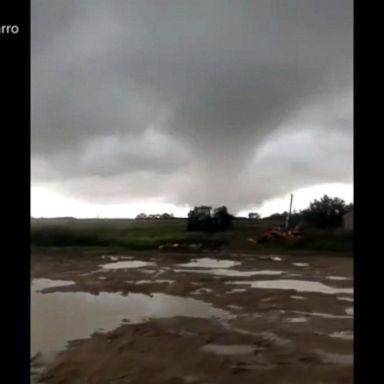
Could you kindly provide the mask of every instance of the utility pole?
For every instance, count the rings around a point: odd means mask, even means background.
[[[286,224],[285,226],[287,231],[289,229],[291,213],[292,211],[293,195],[292,193],[290,196],[290,201],[289,212],[286,219]]]

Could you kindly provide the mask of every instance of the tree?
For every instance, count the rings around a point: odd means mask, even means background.
[[[173,219],[174,217],[174,215],[172,214],[167,213],[163,213],[160,217],[162,219]]]
[[[287,218],[288,212],[285,211],[281,213],[276,213],[269,215],[271,216],[266,217],[266,219],[281,219],[285,220],[286,216]]]
[[[328,228],[337,227],[341,225],[343,216],[347,211],[348,207],[342,199],[338,198],[331,198],[325,195],[319,200],[315,200],[311,202],[309,208],[308,208],[300,213],[304,221],[309,225],[320,228]]]
[[[137,219],[147,219],[147,215],[145,213],[141,213],[137,215],[136,218]]]
[[[260,214],[254,212],[251,212],[248,214],[248,218],[251,219],[260,219]]]

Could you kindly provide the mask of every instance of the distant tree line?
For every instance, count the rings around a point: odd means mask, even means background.
[[[167,213],[159,214],[149,214],[141,213],[136,216],[137,221],[138,220],[149,220],[158,219],[162,220],[167,219],[174,219],[174,215],[171,213],[172,214]]]
[[[316,228],[336,228],[342,226],[343,222],[343,216],[353,208],[353,204],[346,204],[345,201],[337,197],[332,198],[325,194],[320,200],[315,200],[310,203],[309,207],[303,210],[291,212],[290,223],[289,223],[291,227],[298,226],[304,226]],[[289,212],[284,212],[282,213],[275,213],[261,220],[281,220],[282,225],[286,220]],[[258,217],[251,217],[251,214],[254,215],[253,213],[249,213],[249,219]]]
[[[331,228],[340,227],[343,223],[343,217],[347,212],[353,208],[353,204],[346,204],[345,201],[339,198],[331,198],[325,194],[320,200],[313,200],[308,208],[297,213],[292,218],[292,224],[299,223],[301,222],[309,226],[320,228]]]

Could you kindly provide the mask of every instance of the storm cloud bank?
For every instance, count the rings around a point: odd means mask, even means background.
[[[352,0],[128,0],[65,0],[32,0],[32,181],[89,202],[102,203],[123,203],[139,199],[154,198],[177,204],[226,204],[234,209],[251,206],[301,187],[330,182],[352,182],[353,77]]]

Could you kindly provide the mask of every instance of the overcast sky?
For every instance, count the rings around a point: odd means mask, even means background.
[[[140,211],[164,211],[185,212],[188,206],[200,204],[227,205],[232,212],[260,209],[294,191],[306,189],[306,200],[324,191],[351,201],[353,175],[353,0],[36,0],[32,0],[32,215],[37,216],[128,216]]]

